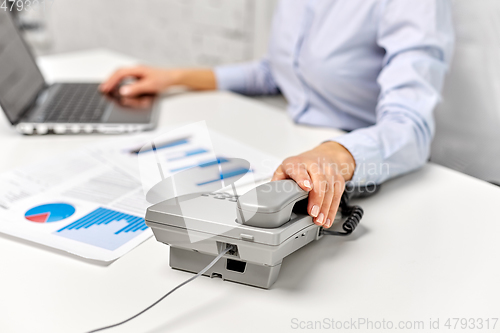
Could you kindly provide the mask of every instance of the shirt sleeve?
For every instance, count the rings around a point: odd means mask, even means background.
[[[277,94],[279,90],[271,72],[269,61],[266,57],[259,61],[247,63],[221,66],[215,68],[215,73],[218,90],[228,90],[248,95],[270,95]]]
[[[430,146],[434,133],[433,110],[439,101],[445,73],[451,60],[454,38],[451,14],[451,5],[448,0],[424,0],[414,1],[386,0],[382,5],[377,39],[378,45],[385,50],[383,66],[378,78],[378,82],[381,89],[376,111],[377,119],[374,126],[356,130],[342,136],[332,139],[347,148],[355,159],[356,167],[352,182],[359,184],[375,183],[379,184],[388,179],[411,171],[420,167],[427,162],[430,152]]]

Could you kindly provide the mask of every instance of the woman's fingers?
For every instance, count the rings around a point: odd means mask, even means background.
[[[104,93],[110,93],[121,81],[127,77],[142,77],[144,74],[144,67],[139,67],[123,68],[116,71],[104,82],[100,85],[99,89]]]
[[[321,173],[310,173],[313,183],[313,189],[309,192],[308,209],[309,215],[313,217],[313,221],[318,225],[322,225],[317,218],[322,218],[320,217],[321,207],[322,207],[326,191],[327,184],[326,177]]]
[[[132,97],[136,97],[145,94],[154,94],[158,93],[158,88],[152,80],[145,79],[129,84],[125,85],[121,87],[119,92],[121,96]]]
[[[346,148],[335,142],[326,142],[311,150],[296,156],[288,158],[279,166],[273,176],[273,181],[290,178],[296,181],[300,187],[309,192],[307,212],[312,216],[314,223],[325,228],[330,228],[334,221],[341,199],[345,186],[345,181],[352,179],[356,165],[354,158]],[[339,167],[342,166],[344,173],[339,173]]]
[[[335,219],[341,199],[343,193],[345,188],[345,182],[343,178],[344,177],[339,177],[334,181],[333,195],[327,216],[327,219],[324,225],[324,228],[330,228],[332,225]]]
[[[288,177],[292,179],[304,190],[310,192],[313,188],[313,182],[309,174],[306,164],[292,158],[292,159],[287,160],[282,164],[282,168],[284,172]]]
[[[331,165],[336,163],[324,164],[320,164],[316,155],[314,159],[308,157],[299,155],[300,156],[291,157],[287,159],[278,167],[273,176],[272,181],[287,179],[292,179],[304,190],[309,192],[308,204],[307,211],[312,218],[314,223],[325,228],[330,228],[334,221],[345,186],[345,180]],[[329,168],[324,166],[329,164]]]
[[[283,180],[288,178],[284,172],[283,172],[281,164],[276,170],[274,173],[272,178],[271,181]]]
[[[325,226],[327,222],[330,208],[332,204],[332,200],[334,196],[334,189],[335,183],[334,179],[332,175],[325,175],[325,180],[324,197],[322,205],[320,209],[320,212],[318,216],[315,221],[316,224]]]
[[[278,168],[275,172],[271,181],[281,180],[286,179],[292,179],[304,190],[309,192],[313,189],[312,181],[305,164],[297,163],[292,162],[285,160]]]

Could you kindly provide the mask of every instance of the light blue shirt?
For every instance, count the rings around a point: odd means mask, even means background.
[[[250,95],[283,93],[289,103],[287,111],[296,123],[339,128],[352,132],[332,139],[348,149],[356,161],[356,169],[352,181],[358,183],[381,183],[387,179],[416,169],[427,161],[434,132],[433,110],[439,101],[445,74],[452,55],[454,37],[449,0],[282,0],[275,13],[267,57],[257,62],[217,67],[215,71],[219,89],[228,90]]]

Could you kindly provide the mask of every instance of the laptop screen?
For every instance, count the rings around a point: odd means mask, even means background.
[[[23,111],[31,104],[45,84],[44,79],[21,36],[17,30],[9,13],[0,9],[0,103],[9,120],[13,123],[17,122],[22,115]]]

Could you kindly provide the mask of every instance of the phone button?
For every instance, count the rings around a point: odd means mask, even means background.
[[[254,236],[252,235],[244,234],[240,234],[241,239],[246,241],[250,241],[253,242],[254,240]]]

